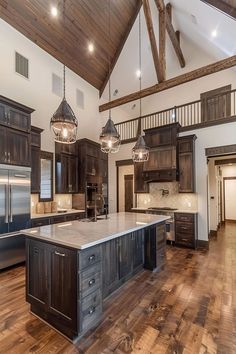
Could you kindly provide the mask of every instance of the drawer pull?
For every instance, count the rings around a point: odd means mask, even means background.
[[[88,283],[89,285],[90,286],[94,284],[95,283],[95,279],[94,278],[88,281],[90,282]]]
[[[61,257],[65,257],[65,253],[61,253],[57,251],[55,251],[55,255],[57,255]]]
[[[95,307],[94,306],[90,308],[88,312],[89,315],[92,315],[95,311]]]
[[[185,238],[182,238],[182,241],[184,241],[188,242],[189,240]]]
[[[184,230],[188,230],[188,228],[183,226],[180,227]]]
[[[94,254],[90,256],[89,257],[88,259],[91,263],[91,261],[95,260],[95,255]]]

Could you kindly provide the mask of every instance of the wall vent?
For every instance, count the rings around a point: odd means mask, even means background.
[[[76,103],[79,108],[84,109],[84,92],[78,89],[76,89]]]
[[[29,60],[17,52],[15,52],[15,72],[25,77],[25,78],[29,78]]]
[[[62,82],[62,78],[53,73],[52,74],[52,92],[56,95],[62,98],[63,91]]]

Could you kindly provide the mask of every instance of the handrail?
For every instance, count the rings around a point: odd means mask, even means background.
[[[182,127],[189,127],[198,125],[209,120],[216,121],[220,119],[236,115],[236,88],[225,92],[212,95],[203,100],[196,100],[159,111],[121,122],[115,124],[118,131],[120,133],[122,142],[134,140],[137,136],[138,120],[141,120],[142,130],[161,126],[175,122],[179,122]],[[220,106],[224,103],[226,110],[222,117]],[[207,103],[211,103],[210,107]],[[224,96],[224,101],[221,100]]]

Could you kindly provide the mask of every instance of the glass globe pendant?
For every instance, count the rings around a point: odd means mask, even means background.
[[[141,134],[132,150],[132,158],[134,162],[143,162],[148,161],[149,157],[149,149],[146,145],[145,140],[144,142],[144,138]]]

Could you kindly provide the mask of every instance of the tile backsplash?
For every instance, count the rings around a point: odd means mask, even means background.
[[[57,202],[57,205],[59,209],[72,209],[72,195],[68,194],[57,194],[55,195],[54,196],[54,201]],[[39,198],[37,194],[31,194],[31,213],[34,214],[36,213],[36,206],[39,200]]]
[[[151,207],[171,207],[184,210],[198,210],[197,201],[197,194],[191,193],[178,193],[178,182],[162,182],[160,183],[150,183],[150,192],[147,194],[137,194],[137,207],[142,208],[142,207],[146,208]],[[161,188],[169,191],[169,195],[162,196],[162,192]]]

